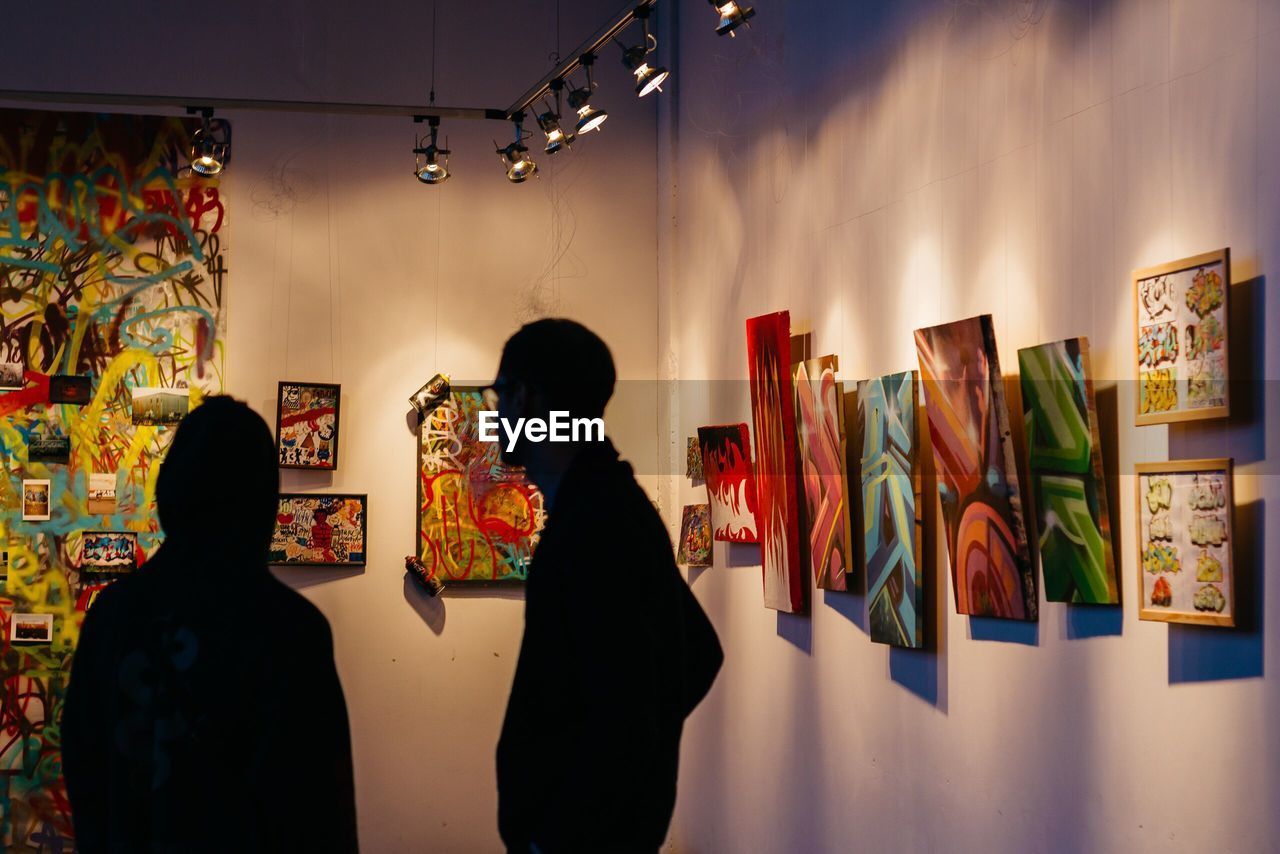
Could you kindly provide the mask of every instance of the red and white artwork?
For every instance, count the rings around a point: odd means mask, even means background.
[[[713,536],[716,541],[747,543],[758,543],[756,514],[757,488],[751,465],[750,434],[748,424],[736,424],[699,427],[698,434],[703,470],[710,505]]]

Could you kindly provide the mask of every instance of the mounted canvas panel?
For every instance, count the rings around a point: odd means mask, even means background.
[[[1228,248],[1133,272],[1136,327],[1136,356],[1138,385],[1136,421],[1137,425],[1227,417],[1229,413],[1229,376],[1228,367],[1230,272]]]
[[[1038,594],[1030,560],[1006,401],[991,316],[982,316],[915,331],[923,386],[958,614],[1026,620],[1037,620]]]
[[[861,515],[871,641],[918,649],[925,646],[924,619],[925,604],[921,560],[922,524],[921,482],[917,458],[917,372],[908,371],[858,383],[856,445],[860,457]]]
[[[688,567],[710,567],[712,563],[712,545],[709,507],[706,503],[683,506],[677,562]]]
[[[853,550],[850,543],[849,492],[845,468],[846,444],[843,408],[843,385],[835,377],[838,366],[837,356],[831,355],[801,362],[795,366],[795,394],[800,456],[803,532],[807,546],[805,550],[817,588],[835,591],[847,591],[850,587],[850,568],[853,561]]]
[[[1095,604],[1119,604],[1119,595],[1087,338],[1080,337],[1019,350],[1019,361],[1029,472],[1038,526],[1040,562],[1047,601]]]
[[[750,432],[747,423],[698,427],[698,434],[702,458],[702,467],[709,499],[710,515],[715,540],[742,543],[758,543],[756,517],[757,489],[751,463]]]
[[[794,401],[790,367],[790,327],[789,312],[784,311],[748,319],[745,323],[753,421],[756,446],[757,515],[761,545],[765,606],[787,612],[801,612],[805,607],[796,478],[797,455]]]
[[[363,495],[343,495],[312,493],[287,494],[280,494],[276,525],[270,546],[269,559],[273,565],[330,566],[363,566],[367,560],[367,497]]]
[[[418,467],[418,555],[428,570],[450,586],[524,581],[546,516],[542,493],[527,479],[522,470],[503,464],[498,443],[479,440],[479,414],[485,407],[482,391],[473,387],[453,387],[446,398],[425,417],[419,432]]]

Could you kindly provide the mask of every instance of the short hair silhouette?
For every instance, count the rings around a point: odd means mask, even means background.
[[[157,509],[166,537],[183,540],[198,539],[209,548],[228,547],[238,552],[265,551],[269,546],[278,510],[279,472],[273,436],[264,419],[244,403],[228,396],[216,396],[208,398],[181,421],[161,468],[156,487]]]
[[[616,377],[615,365],[609,348],[599,336],[577,321],[561,318],[545,318],[522,326],[505,344],[498,371],[504,379],[520,381],[543,394],[549,401],[552,409],[564,410],[577,417],[601,417],[613,393]]]

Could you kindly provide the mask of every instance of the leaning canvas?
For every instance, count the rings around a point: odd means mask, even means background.
[[[859,382],[857,392],[857,427],[855,445],[860,455],[861,517],[870,634],[872,641],[910,648],[921,648],[925,645],[923,581],[921,559],[921,487],[917,454],[917,373],[910,371]]]
[[[1008,414],[991,316],[982,316],[915,331],[915,337],[924,392],[957,610],[960,614],[1026,620],[1037,620],[1038,594],[1030,559]]]
[[[486,407],[480,388],[455,386],[422,422],[419,435],[418,470],[418,555],[428,570],[450,586],[524,581],[546,516],[542,493],[527,479],[522,470],[502,463],[498,443],[479,440],[479,413]]]
[[[747,423],[698,427],[698,435],[702,457],[702,464],[709,501],[714,540],[741,543],[757,543],[757,489],[751,463],[750,432]]]
[[[1036,513],[1040,562],[1047,601],[1118,605],[1119,595],[1087,338],[1080,337],[1023,349],[1018,351],[1029,474]]]
[[[850,569],[854,555],[850,544],[849,495],[845,466],[846,442],[843,408],[843,384],[836,379],[838,357],[831,355],[800,362],[795,367],[795,393],[800,461],[803,530],[809,562],[817,588],[835,591],[847,591],[850,587]]]
[[[785,311],[747,319],[746,334],[753,422],[756,446],[757,515],[762,554],[765,607],[787,612],[801,612],[804,608],[804,601],[796,475],[797,455],[792,376],[790,370],[790,313]]]

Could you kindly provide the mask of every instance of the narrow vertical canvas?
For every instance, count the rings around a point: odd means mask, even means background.
[[[816,585],[820,589],[846,592],[849,588],[849,571],[851,559],[848,489],[845,464],[846,439],[843,412],[843,386],[835,377],[838,366],[837,356],[831,355],[800,362],[795,367],[795,394],[799,443],[803,526],[807,554]]]
[[[698,427],[698,434],[714,539],[721,542],[758,543],[756,518],[757,488],[751,464],[750,433],[747,423]]]
[[[1119,593],[1111,534],[1087,337],[1045,344],[1018,351],[1030,481],[1034,496],[1043,582],[1047,601],[1093,604],[1119,604]]]
[[[1028,548],[1006,401],[991,316],[982,316],[915,331],[915,335],[934,457],[939,481],[938,487],[958,613],[975,616],[1037,620],[1038,596]]]
[[[677,562],[688,567],[712,567],[712,544],[708,504],[684,505],[682,516],[680,538],[677,554]]]
[[[789,312],[784,311],[747,319],[746,333],[753,421],[756,445],[757,516],[761,546],[765,603],[767,607],[786,612],[801,612],[804,608],[796,470],[797,457],[794,406],[790,363],[790,327]]]
[[[909,648],[924,647],[924,606],[921,555],[921,515],[920,482],[917,458],[917,373],[910,371],[859,382],[857,392],[857,445],[860,455],[861,513],[871,641]]]

